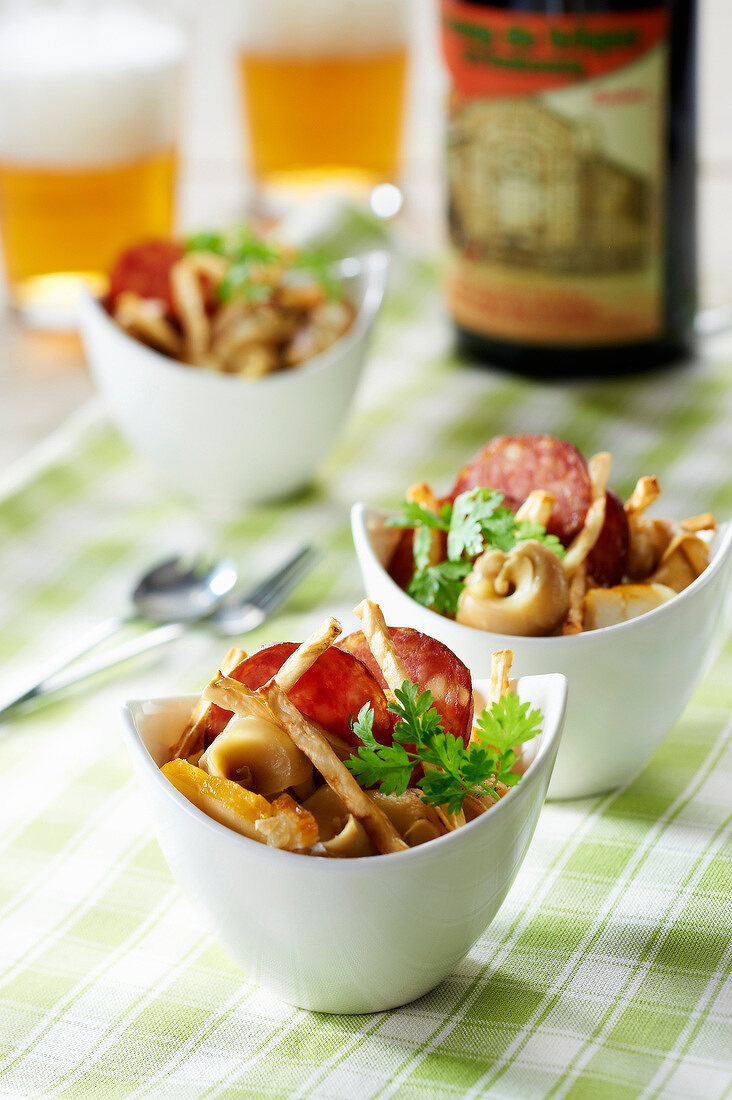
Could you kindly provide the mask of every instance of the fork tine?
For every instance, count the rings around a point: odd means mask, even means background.
[[[314,565],[319,555],[314,552],[303,557],[284,575],[257,599],[253,603],[266,613],[272,611],[282,603],[293,589],[302,581]]]
[[[293,573],[299,575],[299,570],[309,566],[316,554],[315,548],[308,546],[300,548],[274,573],[253,587],[251,591],[240,597],[232,599],[231,605],[251,604],[256,607],[260,606],[262,599],[269,601],[273,594],[277,593],[283,585],[290,583]]]

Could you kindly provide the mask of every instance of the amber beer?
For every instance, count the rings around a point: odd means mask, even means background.
[[[254,174],[265,185],[292,187],[334,185],[366,187],[394,178],[397,172],[407,69],[406,6],[403,0],[372,0],[363,4],[344,4],[339,0],[271,0],[267,5],[251,5],[239,57],[240,88]]]
[[[117,5],[92,9],[38,9],[7,19],[0,28],[0,235],[11,300],[32,324],[68,324],[80,278],[97,291],[104,288],[104,273],[117,253],[131,242],[172,231],[176,172],[175,131],[182,39],[176,29],[136,10]]]

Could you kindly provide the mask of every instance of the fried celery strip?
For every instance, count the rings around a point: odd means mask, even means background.
[[[179,739],[171,751],[173,758],[187,758],[203,751],[205,733],[213,708],[211,703],[202,695],[193,710],[188,722]],[[244,650],[238,647],[232,647],[227,653],[220,666],[219,673],[227,674],[234,670],[239,663],[246,658],[247,654]]]
[[[612,457],[609,452],[600,452],[589,460],[588,466],[592,492],[591,502],[582,528],[569,545],[563,563],[565,571],[569,576],[584,561],[595,545],[605,520],[606,498],[606,487],[610,472]]]
[[[264,702],[275,721],[286,731],[299,749],[309,758],[328,784],[342,800],[348,810],[356,819],[361,821],[375,848],[382,853],[401,850],[407,847],[389,820],[368,798],[317,727],[300,713],[277,682],[273,679],[255,693],[230,678],[221,677],[206,689],[208,698],[242,715],[252,714],[252,707]]]
[[[385,622],[383,614],[378,604],[366,598],[354,610],[354,615],[362,621],[364,635],[375,660],[381,671],[388,688],[387,695],[395,702],[395,692],[408,677],[405,666],[397,653]]]
[[[430,485],[425,482],[413,484],[407,491],[406,499],[416,503],[426,510],[439,516],[440,510],[438,502]],[[430,543],[429,548],[429,564],[433,566],[438,565],[443,558],[442,545],[440,534],[436,529],[429,528]]]
[[[517,511],[515,517],[516,521],[527,521],[536,523],[546,528],[555,503],[554,495],[544,490],[538,489],[530,492]]]
[[[489,691],[489,705],[497,702],[509,692],[510,674],[514,653],[509,649],[503,649],[492,653],[491,673]]]
[[[313,632],[284,663],[274,678],[283,691],[289,692],[303,675],[332,644],[341,632],[341,625],[335,618],[331,617]]]
[[[395,691],[402,686],[403,682],[409,679],[404,665],[396,650],[386,625],[382,611],[378,604],[366,598],[354,609],[354,613],[363,623],[363,632],[373,656],[381,671],[388,688],[387,694],[391,701],[396,701]],[[447,829],[451,831],[465,824],[465,818],[462,810],[457,814],[450,813],[442,806],[436,808],[439,817]]]
[[[490,682],[487,702],[489,707],[507,694],[510,689],[510,673],[514,656],[513,651],[506,649],[492,652]],[[489,795],[468,794],[465,800],[463,813],[468,815],[468,820],[476,817],[494,804],[494,799]],[[508,788],[501,782],[497,781],[492,786],[500,798],[507,792]],[[480,731],[474,726],[471,736],[471,741],[480,740]]]
[[[625,503],[624,508],[627,517],[630,518],[642,514],[662,493],[657,478],[653,476],[644,476],[639,478],[631,495]]]
[[[584,621],[584,600],[587,590],[587,571],[586,562],[582,562],[576,569],[572,575],[569,587],[569,608],[562,629],[562,635],[570,635],[582,632]]]
[[[187,255],[173,265],[170,271],[170,283],[172,299],[180,319],[185,341],[185,360],[193,365],[201,364],[208,349],[210,334],[210,326],[196,267],[191,261],[192,257]]]
[[[681,527],[683,531],[691,533],[696,533],[700,531],[716,530],[716,520],[714,515],[710,511],[696,516],[686,518],[681,523]]]

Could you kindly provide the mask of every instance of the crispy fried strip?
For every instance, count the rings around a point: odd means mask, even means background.
[[[328,784],[342,800],[351,814],[362,823],[377,851],[384,853],[399,851],[408,847],[384,813],[374,805],[316,727],[300,713],[276,681],[272,680],[260,690],[276,719],[301,751],[309,758]]]
[[[396,689],[401,688],[402,683],[409,678],[403,663],[397,653],[387,628],[382,611],[378,604],[366,599],[354,609],[354,614],[362,621],[364,634],[374,657],[381,670],[387,685],[387,695],[394,701]],[[457,815],[450,813],[443,807],[436,807],[436,811],[447,830],[453,830],[466,823],[462,811]]]
[[[114,319],[126,332],[159,350],[177,358],[181,355],[183,348],[181,337],[164,315],[164,305],[156,300],[143,299],[133,292],[122,292],[118,297],[114,310]]]
[[[570,635],[582,632],[584,616],[584,599],[587,589],[587,573],[586,562],[582,562],[573,573],[569,587],[569,609],[562,628],[562,635]]]
[[[237,681],[221,675],[206,688],[206,695],[212,701],[243,716],[258,712],[259,707],[265,708],[270,720],[276,722],[311,761],[328,784],[341,799],[355,818],[361,820],[375,847],[381,852],[400,850],[406,846],[381,810],[374,806],[342,763],[318,727],[300,714],[277,682],[272,680],[255,693]]]
[[[624,509],[628,518],[639,515],[643,512],[660,496],[661,490],[657,478],[653,476],[644,476],[639,478],[631,495],[624,505]]]
[[[591,458],[588,463],[589,473],[592,489],[592,499],[586,515],[583,527],[575,537],[568,548],[563,563],[565,572],[570,575],[586,558],[596,543],[605,520],[606,494],[606,487],[609,476],[612,458],[609,452],[601,452]]]
[[[255,822],[254,828],[258,839],[263,839],[266,844],[293,851],[300,851],[311,848],[318,841],[319,831],[317,823],[312,814],[285,792],[277,797],[271,804],[272,817],[262,818]]]
[[[220,672],[206,687],[203,692],[204,699],[240,716],[262,718],[278,724],[264,698],[258,692],[254,692],[238,681]]]
[[[203,360],[209,344],[210,326],[205,308],[204,300],[195,267],[191,262],[191,255],[186,255],[171,267],[170,274],[170,282],[172,298],[180,319],[185,339],[185,358],[187,362],[197,365]]]
[[[331,645],[341,632],[342,626],[335,618],[331,617],[320,625],[299,647],[285,662],[275,676],[276,681],[283,691],[288,692],[292,689],[300,678]]]
[[[440,507],[432,489],[426,482],[413,484],[407,491],[406,496],[407,500],[415,502],[425,509],[439,515]],[[436,529],[429,529],[430,538],[429,557],[429,565],[438,565],[442,559],[442,548],[440,534]]]
[[[492,659],[489,695],[489,705],[499,700],[509,692],[510,673],[514,655],[510,648],[492,652]]]
[[[354,610],[354,614],[362,621],[363,631],[374,658],[382,672],[387,685],[387,695],[394,701],[394,693],[397,688],[401,688],[403,681],[409,679],[404,665],[397,653],[385,622],[383,614],[378,604],[365,598]]]
[[[551,515],[555,502],[555,497],[547,491],[538,489],[531,491],[516,513],[515,517],[517,521],[529,521],[539,524],[545,528]]]
[[[513,651],[505,649],[492,653],[491,675],[488,702],[489,707],[508,693],[510,686],[510,673],[514,655]],[[465,801],[463,813],[466,808],[471,816],[477,816],[478,806],[482,807],[480,813],[495,804],[495,800],[489,795],[468,795]],[[492,787],[501,798],[508,789],[503,783],[496,781]],[[481,739],[478,730],[475,726],[471,734],[471,741]]]
[[[699,515],[684,519],[681,523],[682,530],[692,533],[707,530],[716,530],[716,520],[714,515],[710,511]]]
[[[172,750],[172,758],[187,758],[196,752],[200,753],[203,749],[204,736],[208,721],[212,711],[212,705],[202,694],[192,711],[190,718],[178,741]],[[247,655],[245,651],[238,647],[232,647],[227,653],[221,664],[218,676],[231,672]]]
[[[215,284],[220,283],[229,270],[230,264],[226,258],[213,252],[195,251],[186,254],[187,265],[194,274],[205,277]]]

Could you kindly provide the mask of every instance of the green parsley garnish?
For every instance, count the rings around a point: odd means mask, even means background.
[[[547,533],[544,527],[530,521],[517,521],[513,512],[503,504],[503,494],[490,489],[477,488],[459,494],[453,504],[446,502],[437,514],[413,501],[403,501],[401,515],[387,520],[389,526],[415,529],[414,550],[415,572],[406,591],[420,604],[454,616],[465,578],[471,569],[473,559],[487,549],[494,548],[507,553],[523,540],[534,539],[542,543],[562,558],[566,552],[558,538]],[[430,530],[444,531],[447,535],[447,561],[435,564],[429,564]]]
[[[340,299],[340,287],[330,271],[330,261],[324,254],[312,249],[291,254],[280,246],[254,233],[250,226],[242,224],[223,231],[202,231],[189,235],[185,242],[185,250],[210,252],[230,260],[231,266],[219,285],[218,294],[220,301],[226,302],[236,297],[251,302],[268,300],[273,288],[255,277],[266,265],[275,264],[287,269],[307,275],[310,281],[321,285],[329,299]]]
[[[521,703],[515,693],[508,693],[479,716],[477,724],[481,736],[465,748],[463,740],[444,730],[431,693],[406,680],[395,693],[397,702],[389,704],[389,710],[397,716],[392,745],[378,744],[373,735],[373,708],[366,703],[350,725],[362,744],[357,752],[344,762],[363,787],[376,787],[384,794],[403,794],[409,785],[415,764],[427,765],[428,769],[418,783],[424,803],[446,807],[449,813],[459,813],[468,794],[487,795],[497,801],[496,781],[512,787],[521,778],[511,770],[518,758],[515,748],[539,734],[543,717],[539,709],[529,710],[529,703]]]

